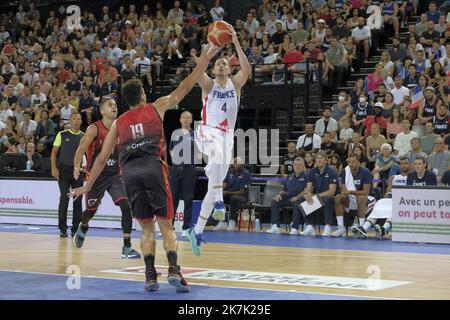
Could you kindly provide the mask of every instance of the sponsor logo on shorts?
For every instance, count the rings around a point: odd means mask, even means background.
[[[88,202],[88,206],[90,207],[94,206],[97,202],[97,199],[89,199]]]

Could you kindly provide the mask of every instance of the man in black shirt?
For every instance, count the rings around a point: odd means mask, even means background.
[[[325,131],[323,137],[323,142],[321,145],[321,150],[325,152],[327,156],[328,157],[333,156],[331,155],[337,154],[338,150],[336,143],[334,143],[331,139],[331,132]]]
[[[73,113],[70,118],[70,129],[58,132],[53,145],[53,149],[51,155],[51,173],[53,177],[57,179],[60,191],[60,198],[58,212],[58,224],[60,231],[60,237],[64,238],[67,237],[67,212],[69,200],[67,196],[71,188],[83,187],[83,179],[80,175],[79,180],[75,180],[73,176],[73,160],[80,141],[84,134],[80,131],[81,119],[81,115],[77,113]],[[78,197],[73,203],[73,211],[72,226],[71,230],[72,236],[76,233],[78,226],[81,221],[82,205],[82,197]],[[57,156],[59,161],[57,162]]]
[[[78,80],[77,77],[76,73],[72,72],[70,75],[70,80],[66,85],[66,89],[69,93],[73,91],[76,91],[78,95],[81,91],[82,85],[81,81]]]
[[[286,34],[286,33],[283,29],[282,23],[280,22],[279,21],[276,25],[277,30],[272,36],[270,40],[275,44],[275,48],[278,49],[279,46],[283,41]]]
[[[89,89],[85,86],[82,90],[82,95],[79,99],[79,109],[82,116],[82,125],[81,127],[84,131],[86,127],[92,123],[93,119],[94,110],[94,106],[97,104],[93,98],[89,93]]]
[[[122,70],[120,74],[122,80],[122,84],[125,84],[128,80],[136,78],[136,72],[135,72],[133,63],[130,58],[126,58],[125,61],[125,69]]]
[[[440,38],[440,34],[439,32],[434,30],[434,23],[432,20],[428,20],[430,21],[427,21],[427,31],[423,32],[420,39],[420,42],[426,50],[426,48],[431,48],[432,46],[433,39],[438,38]]]
[[[280,172],[283,177],[286,177],[294,172],[294,168],[293,167],[295,158],[299,157],[296,147],[296,143],[294,142],[289,142],[288,145],[288,153],[283,156],[282,159],[282,163],[280,167]]]

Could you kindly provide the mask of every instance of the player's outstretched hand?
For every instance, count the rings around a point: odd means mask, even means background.
[[[74,201],[80,196],[84,193],[87,193],[89,190],[87,186],[77,188],[69,190],[71,191],[66,195],[70,198],[73,197],[74,199]]]
[[[210,42],[207,44],[202,46],[202,51],[200,57],[200,59],[205,58],[209,61],[208,62],[215,56],[216,56],[220,48]]]

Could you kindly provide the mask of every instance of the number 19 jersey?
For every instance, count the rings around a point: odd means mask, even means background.
[[[212,90],[204,97],[203,106],[201,114],[202,120],[202,124],[211,127],[216,128],[223,131],[234,130],[238,109],[239,99],[234,84],[229,78],[225,88],[222,88],[214,79],[214,84]]]

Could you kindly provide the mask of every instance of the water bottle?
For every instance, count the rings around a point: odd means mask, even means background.
[[[29,159],[26,163],[26,171],[31,171],[32,165],[32,163]]]
[[[261,226],[260,219],[257,218],[255,221],[255,228],[256,232],[261,232]]]

